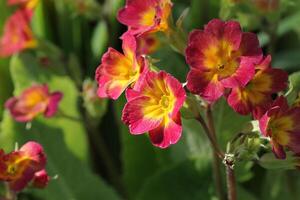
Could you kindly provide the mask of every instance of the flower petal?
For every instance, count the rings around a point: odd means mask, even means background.
[[[178,113],[175,117],[174,119],[170,119],[168,123],[166,124],[163,123],[158,127],[157,128],[150,131],[149,130],[149,134],[152,144],[160,148],[166,148],[173,144],[177,143],[181,136],[182,130],[180,113]]]
[[[192,69],[188,74],[187,79],[187,87],[192,93],[197,94],[204,98],[204,99],[208,101],[213,102],[220,98],[224,93],[224,88],[222,84],[215,78],[213,73],[209,71],[204,71],[196,70]]]
[[[148,97],[143,96],[136,98],[128,102],[127,103],[124,108],[122,114],[122,120],[125,124],[129,126],[130,132],[130,133],[135,134],[142,134],[157,127],[161,124],[162,120],[163,119],[159,117],[155,118],[151,116],[156,116],[157,114],[161,114],[158,106],[156,107],[154,106],[150,107],[149,103],[152,99],[149,97]],[[149,110],[148,114],[147,112],[146,114],[144,110],[145,108]]]

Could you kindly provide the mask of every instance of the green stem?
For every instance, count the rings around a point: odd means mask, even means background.
[[[85,115],[85,124],[91,138],[92,143],[94,143],[96,148],[97,153],[100,155],[101,159],[103,159],[105,167],[107,170],[108,175],[113,185],[115,185],[118,191],[125,197],[127,196],[127,195],[126,191],[119,174],[117,168],[107,147],[97,128],[97,124],[93,124],[87,115],[86,113]]]
[[[199,115],[196,119],[201,125],[210,142],[212,147],[214,151],[220,159],[224,159],[224,154],[219,148],[215,140],[211,135],[210,130],[202,117]]]
[[[59,110],[58,109],[57,116],[57,117],[61,117],[75,121],[81,122],[83,120],[80,118],[74,117],[69,115],[65,113],[63,112],[65,111]]]
[[[215,182],[217,194],[219,198],[219,200],[224,200],[225,195],[222,187],[222,182],[220,162],[218,155],[214,150],[213,155],[213,169]],[[207,107],[206,114],[208,122],[208,126],[210,131],[211,136],[217,144],[217,139],[216,134],[213,117],[211,107],[209,104]]]

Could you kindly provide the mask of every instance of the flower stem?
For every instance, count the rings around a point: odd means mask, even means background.
[[[219,148],[216,142],[212,136],[211,137],[210,131],[208,127],[203,118],[199,115],[196,119],[201,125],[203,127],[204,131],[206,134],[209,140],[214,151],[219,158],[222,159],[224,158],[224,154]]]
[[[218,155],[215,150],[213,154],[213,168],[215,183],[216,187],[216,191],[219,198],[219,200],[223,200],[225,196],[224,193],[222,186],[222,181],[221,172],[220,161],[218,157]],[[208,121],[208,125],[210,132],[210,134],[214,141],[217,143],[217,140],[216,134],[213,117],[211,107],[212,106],[208,105],[206,111],[206,116]]]
[[[11,190],[8,183],[5,183],[6,194],[5,195],[5,199],[10,200],[17,200],[17,194],[15,192]]]
[[[236,182],[233,168],[230,164],[226,164],[226,168],[227,184],[228,196],[228,200],[235,200],[237,199],[236,190]]]

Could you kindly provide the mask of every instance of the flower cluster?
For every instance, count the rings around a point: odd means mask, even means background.
[[[20,7],[7,19],[4,27],[4,31],[2,36],[0,39],[0,57],[5,57],[10,56],[23,50],[36,47],[37,43],[33,36],[32,31],[30,27],[30,23],[33,13],[34,9],[39,1],[37,0],[8,0],[8,5],[16,5]]]
[[[50,93],[47,85],[34,85],[22,92],[22,94],[18,97],[12,97],[6,101],[5,106],[10,112],[10,113],[15,120],[21,122],[29,122],[33,120],[39,114],[43,113],[45,117],[52,117],[57,111],[59,103],[63,96],[62,92],[56,92]]]
[[[287,88],[288,74],[280,69],[272,68],[270,55],[264,56],[256,34],[243,31],[237,21],[224,21],[217,19],[213,19],[201,30],[194,30],[189,35],[185,55],[186,61],[190,68],[187,78],[186,88],[193,94],[198,95],[207,104],[213,104],[223,96],[233,110],[242,115],[252,115],[254,119],[259,120],[261,131],[265,137],[269,137],[275,154],[279,158],[285,158],[285,147],[298,155],[300,152],[298,135],[300,131],[296,122],[299,118],[300,108],[295,106],[289,108],[285,98],[281,96],[274,100],[274,95]],[[111,48],[103,55],[101,64],[96,71],[96,79],[98,83],[98,97],[117,99],[125,89],[127,102],[123,110],[122,121],[128,126],[131,133],[136,135],[148,132],[152,143],[161,148],[165,148],[179,140],[182,132],[180,109],[183,105],[186,97],[185,91],[179,81],[166,72],[154,70],[151,64],[144,55],[152,53],[157,47],[157,43],[155,39],[155,33],[160,31],[166,34],[170,33],[171,22],[169,18],[171,13],[172,3],[168,0],[128,0],[125,6],[118,12],[118,20],[123,24],[127,25],[128,30],[121,38],[123,42],[124,55]]]
[[[128,30],[121,38],[123,42],[122,46],[124,55],[111,48],[103,55],[101,64],[96,71],[96,79],[98,83],[98,97],[108,97],[112,99],[117,99],[125,89],[127,101],[123,111],[122,120],[128,126],[131,133],[135,135],[148,132],[152,143],[156,146],[161,148],[165,148],[177,142],[181,136],[182,131],[180,109],[183,105],[185,98],[185,92],[180,82],[165,71],[156,72],[150,69],[149,64],[144,55],[151,53],[155,50],[158,44],[155,34],[157,32],[168,32],[168,23],[171,10],[172,4],[169,0],[128,0],[125,7],[119,11],[118,16],[119,21],[128,26]]]
[[[187,88],[193,93],[199,95],[208,102],[213,103],[222,96],[226,98],[229,105],[238,113],[243,115],[252,114],[253,118],[259,120],[260,128],[263,135],[270,138],[273,151],[277,158],[285,159],[285,147],[296,154],[300,154],[300,126],[296,123],[300,118],[300,108],[295,107],[289,108],[286,100],[282,95],[274,100],[272,95],[284,90],[287,86],[288,75],[284,70],[271,68],[271,56],[269,55],[264,57],[256,35],[252,33],[242,32],[240,25],[234,21],[230,21],[224,22],[215,18],[207,24],[203,30],[196,30],[191,33],[189,37],[188,46],[186,50],[186,59],[191,69],[187,77]]]
[[[25,144],[19,149],[7,154],[5,154],[3,150],[0,150],[0,180],[8,183],[10,190],[15,191],[13,192],[18,192],[22,190],[32,181],[34,187],[42,188],[46,187],[50,179],[50,178],[45,170],[46,162],[46,156],[43,149],[41,145],[35,142],[30,141]]]

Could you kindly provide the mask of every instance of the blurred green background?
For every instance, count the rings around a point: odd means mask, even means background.
[[[29,140],[35,140],[42,144],[48,157],[47,169],[50,176],[58,176],[45,190],[28,188],[19,195],[20,200],[112,200],[116,199],[161,200],[200,200],[217,199],[213,182],[211,162],[212,158],[209,144],[199,125],[194,120],[183,120],[183,137],[178,143],[165,150],[153,147],[146,135],[136,136],[129,135],[128,129],[120,120],[122,109],[125,103],[124,96],[116,101],[97,100],[85,98],[83,84],[86,79],[93,80],[96,67],[100,64],[102,54],[111,46],[121,51],[121,44],[119,38],[127,29],[116,20],[117,10],[124,5],[124,0],[40,0],[32,21],[32,28],[40,44],[38,49],[27,51],[6,59],[0,59],[0,147],[10,152],[17,141],[20,145]],[[184,26],[188,32],[196,28],[201,29],[211,18],[234,19],[241,23],[243,30],[257,33],[265,54],[272,54],[273,66],[287,70],[291,74],[300,70],[300,0],[173,0],[173,18],[177,19],[186,7],[190,9],[184,21]],[[293,200],[300,199],[300,176],[298,171],[266,170],[253,162],[247,162],[236,165],[236,175],[238,183],[238,199],[244,200],[269,199],[279,200],[286,199]],[[25,124],[15,122],[4,109],[4,103],[10,96],[19,94],[25,88],[29,87],[33,83],[47,83],[51,90],[60,90],[65,94],[59,109],[70,117],[55,117],[51,119],[40,117],[32,122],[32,129],[26,129]],[[232,111],[223,100],[216,105],[215,118],[218,138],[224,150],[227,142],[249,118],[240,116]],[[162,46],[152,57],[160,60],[156,66],[171,73],[184,83],[188,69],[183,56],[176,53],[168,46]],[[0,32],[6,19],[16,8],[7,6],[5,0],[0,0]],[[299,73],[294,84],[299,88]]]

